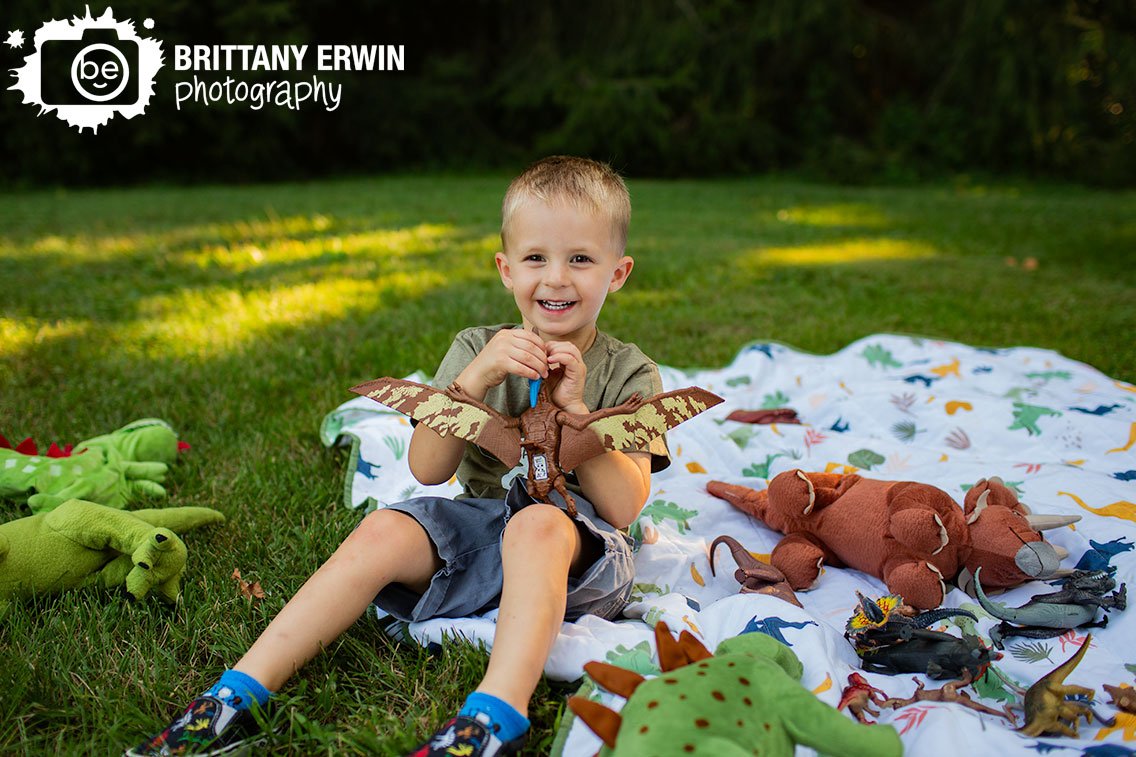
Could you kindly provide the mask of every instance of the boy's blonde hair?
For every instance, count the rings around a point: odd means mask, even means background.
[[[534,198],[547,204],[565,202],[578,209],[606,216],[612,224],[613,237],[621,254],[626,246],[631,212],[630,194],[622,178],[608,164],[589,159],[569,156],[552,156],[536,161],[510,183],[503,200],[501,235],[503,245],[507,247],[506,236],[513,213],[526,202]]]

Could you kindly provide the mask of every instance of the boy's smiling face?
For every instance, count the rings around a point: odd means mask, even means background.
[[[526,328],[533,329],[545,340],[572,341],[583,353],[592,342],[598,316],[608,293],[623,287],[634,261],[621,253],[610,218],[562,203],[550,204],[531,198],[515,210],[509,222],[505,237],[505,251],[496,254],[496,263],[503,283],[512,292]]]

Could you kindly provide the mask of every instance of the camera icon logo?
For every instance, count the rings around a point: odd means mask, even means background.
[[[114,29],[87,29],[80,40],[46,40],[40,47],[41,63],[41,90],[43,103],[56,105],[101,104],[125,105],[137,103],[139,93],[136,72],[138,67],[138,43],[129,39],[122,40]]]
[[[18,82],[10,88],[24,93],[24,102],[39,105],[42,113],[54,111],[59,118],[82,130],[88,127],[95,131],[116,115],[132,118],[144,112],[154,92],[154,79],[163,62],[160,41],[139,36],[130,20],[116,20],[110,7],[98,18],[92,17],[88,8],[86,15],[68,20],[47,21],[35,34],[36,52],[26,57],[24,66],[14,70]],[[151,29],[154,23],[148,19],[144,25]]]

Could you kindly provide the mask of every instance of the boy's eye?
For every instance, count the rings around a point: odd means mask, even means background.
[[[530,254],[523,259],[526,261],[532,261],[539,262],[543,261],[543,256],[538,254]]]
[[[592,262],[591,258],[586,255],[580,254],[572,256],[571,263],[588,263]]]

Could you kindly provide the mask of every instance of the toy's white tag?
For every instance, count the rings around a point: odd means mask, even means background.
[[[514,480],[519,477],[526,478],[528,474],[528,457],[526,452],[522,450],[520,462],[513,468],[504,474],[501,479],[502,486],[506,491],[510,490]]]
[[[549,468],[547,458],[544,454],[534,456],[532,461],[534,480],[541,481],[546,481],[549,477]]]

